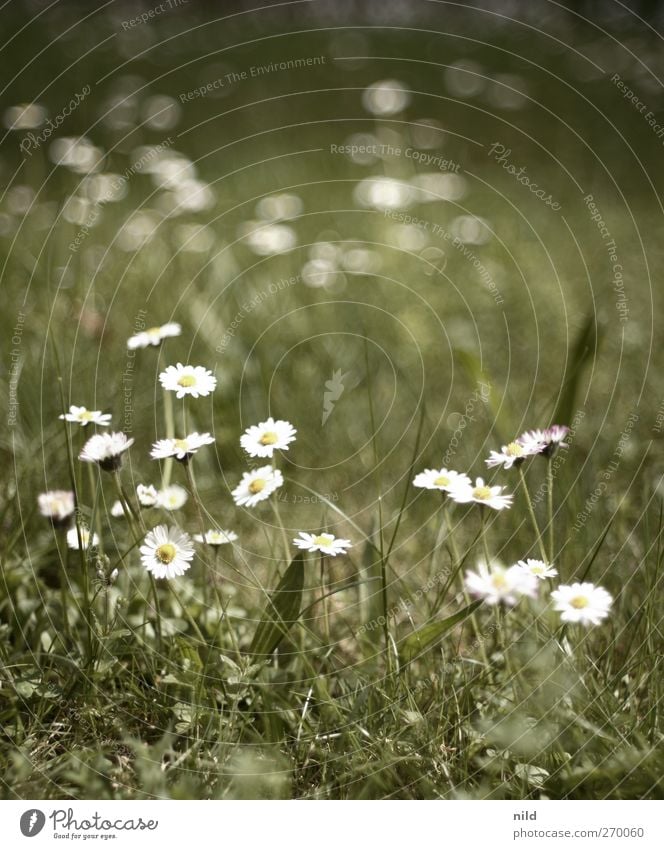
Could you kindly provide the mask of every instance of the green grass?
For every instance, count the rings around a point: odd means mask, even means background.
[[[524,42],[517,27],[487,31],[485,46],[442,35],[362,29],[366,47],[335,41],[329,31],[275,36],[302,27],[278,16],[216,24],[145,55],[140,41],[102,47],[36,97],[72,59],[58,47],[14,83],[4,105],[39,98],[54,114],[89,79],[95,86],[60,134],[84,133],[107,152],[103,171],[123,175],[132,165],[131,150],[171,138],[215,192],[213,207],[162,220],[143,248],[129,251],[121,230],[135,210],[158,210],[163,196],[146,174],[131,174],[124,199],[106,204],[75,252],[68,248],[82,229],[59,214],[71,193],[81,194],[81,176],[49,161],[46,144],[22,163],[17,133],[4,138],[2,183],[32,186],[36,201],[24,216],[6,191],[1,200],[3,398],[16,388],[16,420],[0,431],[0,787],[3,798],[660,798],[662,794],[662,523],[660,403],[664,388],[655,358],[662,342],[657,274],[662,260],[658,202],[646,177],[658,161],[657,140],[607,79],[578,75],[545,35]],[[476,510],[455,506],[448,534],[439,497],[410,486],[414,472],[441,464],[481,476],[488,453],[527,428],[547,426],[556,414],[575,427],[570,446],[555,463],[555,562],[563,582],[586,579],[606,587],[616,599],[609,619],[592,629],[563,628],[542,600],[497,613],[483,604],[418,651],[411,634],[466,608],[460,577],[483,553]],[[116,495],[111,474],[89,472],[75,457],[89,431],[63,428],[62,401],[104,410],[137,440],[121,473],[124,488],[161,481],[148,449],[167,429],[158,372],[178,360],[212,368],[220,382],[213,396],[174,406],[176,429],[213,431],[217,442],[192,461],[205,518],[240,535],[215,558],[202,551],[187,576],[159,587],[159,614],[129,526],[108,513]],[[427,245],[399,247],[393,218],[355,202],[354,188],[369,175],[408,180],[426,169],[401,155],[363,166],[329,150],[356,132],[373,132],[406,149],[425,117],[450,130],[431,151],[459,162],[467,185],[463,199],[416,203],[401,211],[417,218]],[[325,66],[243,82],[224,96],[185,103],[176,127],[158,131],[135,120],[124,130],[98,121],[112,95],[142,87],[129,73],[149,81],[136,97],[187,92],[224,71],[304,55],[327,55]],[[281,491],[251,511],[235,508],[230,493],[248,466],[238,437],[269,414],[293,421],[299,438],[277,461],[286,479]],[[295,249],[277,256],[256,256],[237,235],[261,198],[286,191],[302,198]],[[470,57],[490,73],[519,73],[532,100],[514,112],[479,98],[450,98],[442,66]],[[492,555],[509,564],[539,552],[517,471],[489,474],[516,494],[513,509],[491,515],[486,538]],[[70,486],[73,473],[82,516],[103,538],[99,560],[79,558],[36,509],[38,492]],[[327,288],[312,288],[301,277],[312,244],[374,251],[374,267],[360,272],[350,259]],[[376,121],[361,107],[362,88],[392,76],[415,92],[406,111],[395,120]],[[296,532],[325,528],[354,542],[349,554],[323,564],[310,554],[288,574]],[[582,198],[592,192],[618,247],[630,312],[621,323],[605,246]],[[486,155],[496,139],[511,149],[511,160],[561,201],[562,214],[553,213]],[[128,359],[125,340],[138,329],[170,320],[183,324],[183,335]],[[444,237],[460,215],[480,216],[491,228],[489,239],[462,250]],[[544,461],[524,467],[539,526],[547,525]],[[51,37],[34,27],[31,42],[19,37],[4,59],[14,69]],[[182,250],[184,225],[207,225],[211,241],[199,252]],[[324,392],[337,371],[345,387],[323,427]],[[192,497],[173,519],[192,534],[200,531]],[[89,48],[90,22],[79,25],[68,47],[79,57]],[[176,14],[148,29],[154,37],[181,31]],[[377,58],[354,66],[332,58],[366,49]],[[645,170],[636,161],[594,106],[627,135]],[[206,51],[220,50],[220,32],[231,45],[271,36],[203,60]],[[474,260],[488,270],[503,300],[497,304]],[[576,20],[570,44],[597,37]],[[142,513],[148,529],[167,516],[156,509]],[[478,31],[469,15],[456,22],[469,38]],[[97,35],[113,31],[111,19],[101,16]],[[177,463],[171,481],[190,487]],[[282,578],[288,591],[269,599]]]

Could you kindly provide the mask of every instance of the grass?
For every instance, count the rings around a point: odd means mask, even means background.
[[[351,69],[331,57],[349,53],[328,31],[273,38],[289,21],[249,18],[223,30],[238,46],[218,59],[240,70],[260,61],[324,54],[329,62],[302,74],[284,72],[184,106],[176,126],[159,130],[142,119],[150,95],[186,92],[222,73],[213,61],[200,59],[216,25],[203,27],[200,42],[121,59],[118,47],[85,59],[38,98],[64,60],[59,51],[13,85],[11,103],[39,98],[56,111],[88,78],[96,85],[67,124],[67,134],[84,133],[106,152],[103,172],[128,175],[123,198],[98,205],[94,226],[67,211],[66,198],[90,191],[80,175],[49,161],[47,144],[25,159],[13,134],[5,139],[3,183],[32,187],[34,201],[25,212],[9,189],[2,197],[3,396],[18,402],[0,436],[0,784],[3,798],[660,798],[662,793],[662,610],[661,376],[651,365],[662,335],[651,319],[660,303],[653,274],[661,259],[656,201],[644,174],[656,160],[652,136],[606,79],[578,78],[545,37],[526,45],[514,27],[476,46],[438,35],[363,31],[375,56],[405,56],[409,61],[374,60]],[[545,461],[488,476],[515,493],[514,508],[488,516],[485,541],[490,555],[508,563],[541,553],[534,523],[564,582],[586,579],[606,587],[615,599],[609,619],[591,630],[563,626],[543,601],[522,602],[513,610],[468,605],[460,577],[483,553],[479,512],[411,487],[415,472],[440,465],[487,477],[484,458],[525,428],[547,426],[554,418],[573,427],[572,443],[553,462],[554,500],[547,503]],[[397,207],[413,226],[356,201],[355,185],[369,176],[409,180],[429,169],[400,154],[363,166],[329,150],[356,132],[370,132],[405,151],[423,117],[446,126],[429,150],[461,163],[465,195]],[[137,483],[162,483],[162,474],[191,493],[181,511],[143,510],[131,525],[109,514],[118,495],[113,477],[75,459],[90,429],[66,428],[57,417],[70,402],[113,413],[113,426],[136,439],[119,477],[131,501]],[[230,493],[249,464],[238,443],[243,429],[270,414],[293,421],[298,440],[276,460],[286,483],[252,511],[235,508]],[[236,530],[239,542],[213,553],[200,547],[188,575],[173,582],[150,582],[136,551],[146,529],[166,519],[198,534],[201,523]],[[170,136],[215,193],[212,206],[161,218],[166,192],[132,167],[138,145],[161,144]],[[521,75],[533,99],[515,110],[449,94],[444,69],[421,64],[425,53],[447,64],[472,56],[481,66]],[[283,254],[258,256],[239,235],[261,198],[287,192],[302,198],[302,209],[291,222],[298,246]],[[103,541],[97,557],[74,552],[36,509],[38,492],[76,487],[80,517]],[[158,373],[177,361],[206,365],[219,379],[213,396],[167,406]],[[162,469],[147,456],[153,440],[183,429],[213,432],[217,443],[195,455],[192,480],[178,463]],[[415,93],[405,113],[394,120],[372,118],[360,104],[365,85],[395,76]],[[590,191],[605,216],[625,273],[628,320],[616,309],[605,245],[582,199]],[[497,138],[562,205],[562,216],[539,202],[486,154]],[[294,560],[293,535],[325,528],[354,542],[349,555],[320,562],[313,554]],[[137,330],[171,320],[182,323],[183,335],[130,356],[124,343]],[[618,152],[583,96],[623,127],[645,167],[643,175]],[[124,128],[103,121],[112,96],[137,90],[135,115]],[[314,245],[335,263],[325,288],[308,285],[305,267]],[[453,240],[465,215],[481,217],[490,229],[461,248]],[[138,210],[158,226],[143,246],[131,221]],[[325,393],[336,372],[344,385],[324,425]],[[88,25],[81,22],[71,45],[83,55]],[[145,33],[165,36],[176,19],[152,23]],[[541,102],[561,118],[549,134]],[[26,43],[18,39],[7,59],[18,61]],[[577,20],[570,44],[589,36]],[[498,287],[499,304],[480,268]]]

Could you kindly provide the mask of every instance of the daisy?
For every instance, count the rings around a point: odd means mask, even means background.
[[[186,490],[180,486],[175,484],[164,488],[157,493],[157,503],[159,507],[171,511],[180,509],[186,502],[188,498]]]
[[[301,532],[298,538],[293,539],[293,544],[299,548],[310,552],[314,552],[318,551],[324,554],[334,556],[347,553],[347,549],[353,546],[350,540],[335,538],[333,534],[323,533],[317,535]]]
[[[102,469],[111,471],[120,467],[122,460],[122,455],[134,442],[133,438],[129,439],[121,432],[98,434],[90,438],[85,444],[79,456],[80,461],[91,462],[97,462]]]
[[[488,467],[493,467],[501,465],[506,469],[508,469],[523,462],[528,457],[540,453],[545,447],[544,443],[539,443],[533,440],[527,443],[523,443],[515,441],[503,446],[500,452],[494,451],[490,451],[490,456],[485,462]]]
[[[86,407],[71,405],[68,413],[60,415],[59,419],[74,423],[79,423],[82,427],[90,423],[105,427],[109,425],[111,421],[111,414],[105,414],[100,411],[89,411]]]
[[[467,503],[472,502],[498,510],[505,509],[511,507],[513,496],[510,494],[502,494],[505,487],[496,485],[492,486],[486,485],[481,477],[478,477],[474,486],[470,485],[456,487],[450,491],[451,498],[458,503]]]
[[[145,535],[144,543],[140,548],[141,560],[147,571],[153,574],[155,578],[165,578],[170,579],[184,574],[191,566],[190,562],[194,556],[194,549],[190,538],[188,534],[176,528],[159,525]]]
[[[144,348],[150,346],[158,346],[165,338],[179,336],[182,330],[181,325],[175,322],[171,322],[163,325],[150,328],[131,337],[127,340],[127,347],[130,349]]]
[[[529,558],[525,560],[519,560],[516,565],[523,570],[541,580],[554,577],[558,575],[557,569],[541,560]]]
[[[205,535],[201,534],[194,535],[194,540],[201,543],[205,543],[211,546],[218,546],[236,541],[238,538],[237,534],[228,530],[222,530],[212,529],[205,532]]]
[[[532,444],[537,444],[541,446],[538,452],[548,456],[552,455],[556,451],[558,447],[568,447],[567,443],[563,441],[569,433],[569,427],[561,425],[553,425],[549,428],[532,430],[524,432],[517,441],[524,446],[528,446]]]
[[[611,595],[603,588],[588,582],[586,583],[575,583],[571,585],[562,585],[552,592],[551,596],[555,603],[554,610],[561,612],[561,620],[565,622],[580,623],[585,625],[596,624],[608,616],[613,599]]]
[[[296,429],[287,421],[274,419],[270,416],[266,421],[250,427],[245,432],[240,439],[241,447],[252,457],[271,458],[275,450],[287,450],[290,443],[295,440]]]
[[[152,459],[163,459],[171,457],[183,462],[187,462],[201,447],[214,443],[214,439],[208,432],[201,434],[195,432],[181,439],[175,438],[170,438],[159,440],[154,443],[151,453]]]
[[[281,472],[267,465],[243,474],[242,479],[236,488],[231,493],[237,506],[243,506],[252,507],[261,501],[266,499],[279,487],[283,484],[283,477]]]
[[[178,399],[182,398],[186,395],[191,395],[195,398],[209,395],[216,387],[217,380],[210,371],[201,366],[183,365],[179,363],[175,366],[169,366],[159,376],[162,387],[166,390],[175,392]]]
[[[80,530],[80,534],[81,548],[86,551],[90,546],[94,547],[99,544],[99,538],[96,533],[91,533],[87,528],[81,527]],[[77,550],[79,549],[79,537],[77,528],[71,528],[67,533],[66,538],[68,547]]]
[[[73,491],[54,490],[39,494],[38,499],[38,505],[40,514],[46,518],[50,519],[53,524],[61,524],[67,521],[70,516],[74,513],[75,505]]]
[[[117,500],[112,504],[110,511],[112,517],[117,518],[123,518],[126,516],[124,507],[121,501]]]
[[[159,499],[159,495],[155,487],[151,485],[138,484],[136,490],[138,500],[141,506],[146,507],[152,507],[158,504]]]
[[[467,570],[465,580],[465,585],[469,593],[484,600],[488,605],[495,605],[501,602],[510,605],[516,604],[520,595],[535,597],[537,589],[537,578],[516,565],[506,569],[501,564],[493,564],[489,567],[485,561],[480,561],[476,572]]]
[[[452,471],[443,468],[439,470],[431,469],[426,469],[415,476],[413,483],[414,486],[431,490],[435,489],[445,492],[449,492],[456,487],[471,485],[471,480],[467,475]]]

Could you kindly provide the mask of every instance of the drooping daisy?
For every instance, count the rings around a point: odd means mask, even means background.
[[[523,462],[528,457],[540,453],[545,448],[544,443],[540,443],[533,441],[526,443],[522,443],[519,441],[515,441],[503,446],[500,452],[494,451],[490,451],[490,456],[485,462],[488,467],[493,467],[501,465],[506,469],[508,469]]]
[[[120,467],[122,460],[122,455],[134,442],[133,438],[129,439],[121,432],[98,434],[90,438],[85,444],[79,456],[80,460],[86,462],[96,462],[104,470],[111,471]]]
[[[211,371],[202,366],[184,365],[179,363],[175,366],[169,366],[159,376],[162,387],[166,390],[175,392],[178,399],[182,398],[186,395],[190,395],[195,398],[202,396],[206,396],[215,390],[217,382]]]
[[[266,499],[279,487],[283,484],[283,477],[281,472],[267,465],[243,474],[242,479],[238,485],[232,492],[232,497],[238,506],[252,507],[261,501]]]
[[[159,507],[171,511],[177,510],[184,506],[188,498],[187,490],[177,484],[173,484],[159,491],[157,503]]]
[[[158,346],[165,338],[179,336],[182,331],[181,324],[174,322],[170,322],[163,325],[150,328],[129,338],[126,345],[130,349],[144,348],[150,346]]]
[[[58,525],[65,523],[74,512],[75,507],[73,491],[56,490],[38,494],[38,505],[40,514],[46,518],[50,519],[53,524]]]
[[[162,439],[155,442],[151,451],[151,457],[154,459],[164,459],[169,457],[173,457],[182,462],[186,462],[202,447],[214,443],[214,439],[208,432],[201,434],[195,432],[182,438],[172,438]]]
[[[554,610],[561,612],[561,621],[566,622],[579,623],[585,625],[594,625],[598,624],[607,617],[613,600],[611,595],[602,587],[587,582],[568,585],[561,585],[550,594],[555,603]]]
[[[241,447],[252,457],[271,458],[276,450],[287,450],[290,443],[295,440],[296,429],[286,420],[275,420],[270,416],[266,421],[250,427],[245,432],[240,439]]]
[[[176,528],[160,525],[147,533],[143,544],[140,548],[141,560],[147,571],[152,573],[155,578],[164,578],[171,579],[184,574],[191,566],[190,562],[194,556],[194,547],[188,534]]]
[[[336,538],[331,533],[323,533],[316,535],[304,532],[299,532],[299,538],[293,539],[293,544],[299,548],[311,552],[320,552],[328,555],[335,556],[346,553],[348,548],[352,547],[351,540]]]
[[[194,540],[200,543],[204,543],[211,546],[218,546],[236,541],[238,538],[237,534],[228,530],[223,530],[211,529],[202,534],[198,534],[194,535]]]
[[[562,425],[554,425],[545,429],[537,429],[524,432],[517,440],[521,445],[528,446],[534,444],[542,445],[538,452],[546,456],[550,456],[556,451],[558,447],[568,447],[564,440],[569,433],[569,427]]]
[[[159,500],[159,495],[156,489],[153,485],[149,485],[137,484],[136,491],[137,498],[141,506],[146,507],[152,507],[158,504]]]
[[[117,500],[112,504],[110,511],[112,517],[117,518],[126,518],[125,510],[124,506],[121,501]]]
[[[488,605],[495,605],[501,602],[510,605],[515,605],[522,594],[533,598],[537,591],[537,580],[534,575],[530,574],[518,566],[506,568],[496,563],[489,565],[484,561],[479,561],[476,572],[467,570],[465,580],[465,585],[470,594],[478,598],[482,598]]]
[[[86,527],[80,527],[80,536],[81,548],[84,550],[88,549],[90,546],[94,547],[99,544],[99,536],[95,533],[91,533]],[[75,550],[79,550],[79,541],[78,530],[74,527],[67,532],[66,538],[68,547]]]
[[[454,488],[462,486],[470,486],[471,482],[470,478],[464,474],[442,468],[438,470],[432,469],[426,469],[422,472],[418,473],[413,480],[414,486],[431,490],[436,489],[445,492],[451,492]]]
[[[89,411],[86,407],[71,405],[69,412],[59,416],[59,419],[85,426],[90,423],[105,427],[111,424],[111,414],[105,414],[100,411]]]
[[[466,503],[473,502],[497,510],[501,510],[511,507],[513,496],[510,494],[502,494],[505,487],[497,485],[493,486],[486,485],[482,477],[478,477],[474,485],[461,486],[455,487],[450,491],[450,495],[453,500],[459,503]]]
[[[516,565],[523,570],[541,580],[554,577],[558,575],[557,569],[541,560],[529,558],[525,560],[519,560]]]

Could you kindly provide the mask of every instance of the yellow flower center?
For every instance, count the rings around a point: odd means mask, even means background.
[[[576,609],[583,609],[589,605],[589,601],[588,597],[584,596],[574,596],[569,602],[572,607]]]
[[[475,487],[473,490],[473,494],[474,498],[481,500],[486,500],[490,499],[492,495],[491,488],[485,485],[486,486]]]
[[[544,568],[540,566],[535,565],[531,567],[531,573],[536,575],[541,574],[543,573],[544,569]]]
[[[434,479],[434,486],[444,487],[449,485],[450,481],[449,476],[441,475]]]
[[[157,548],[155,553],[158,560],[164,564],[168,564],[172,562],[176,556],[177,552],[175,546],[169,542],[161,545]]]
[[[176,448],[181,451],[188,451],[189,446],[185,439],[181,439],[175,438],[174,443]]]
[[[331,539],[329,535],[319,535],[314,538],[314,544],[318,546],[329,546],[331,542]]]
[[[265,432],[261,437],[259,441],[263,445],[273,445],[277,443],[278,439],[278,435],[274,432]]]
[[[179,386],[186,388],[194,386],[196,382],[196,378],[192,375],[187,374],[180,376],[177,382]]]
[[[516,442],[512,442],[507,445],[505,451],[506,454],[512,457],[519,457],[524,454],[524,450],[522,446]]]
[[[160,335],[161,329],[160,327],[152,327],[147,330],[146,333],[151,336],[156,336]]]
[[[261,478],[257,478],[250,483],[248,487],[249,491],[253,494],[257,494],[261,492],[265,488],[267,481]]]
[[[503,573],[499,572],[492,575],[491,582],[494,588],[498,590],[504,589],[508,584],[507,580]]]
[[[79,419],[82,421],[89,421],[93,418],[93,414],[89,411],[85,410],[79,413]]]

